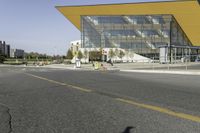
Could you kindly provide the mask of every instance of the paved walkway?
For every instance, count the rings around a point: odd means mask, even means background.
[[[156,64],[148,63],[118,63],[113,65],[115,66],[111,66],[111,65],[107,63],[103,63],[103,67],[102,67],[99,69],[104,71],[109,70],[107,71],[115,70],[125,72],[131,72],[150,73],[162,73],[175,74],[194,75],[200,75],[200,63],[181,64],[162,64],[154,63]],[[33,67],[46,68],[59,69],[78,70],[86,70],[90,71],[94,70],[94,66],[93,68],[92,64],[83,64],[82,63],[81,68],[76,68],[74,64],[50,64],[52,65],[42,66],[23,66],[25,65],[13,66],[14,67]],[[7,65],[0,65],[0,67],[5,67],[9,65]]]
[[[182,70],[183,71],[179,70],[121,70],[119,71],[126,72],[130,72],[145,73],[153,73],[168,74],[175,74],[190,75],[200,75],[200,71],[194,70],[186,70],[188,71],[184,70],[186,71]]]

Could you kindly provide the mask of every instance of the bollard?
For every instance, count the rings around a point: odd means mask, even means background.
[[[170,66],[169,65],[170,65],[169,58],[167,62],[168,70],[170,69]],[[170,57],[169,57],[170,58]]]
[[[152,65],[154,71],[154,56],[153,58],[153,63],[152,61],[153,65],[153,67]]]
[[[94,64],[94,69],[97,70],[99,69],[99,63],[96,61]]]
[[[186,72],[188,69],[187,62],[188,62],[186,58]]]

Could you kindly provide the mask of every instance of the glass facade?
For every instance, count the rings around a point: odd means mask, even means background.
[[[181,28],[172,15],[136,15],[132,16],[81,16],[81,32],[82,48],[119,48],[131,50],[138,54],[144,55],[148,57],[148,56],[157,55],[159,54],[159,47],[165,45],[169,45],[169,44],[173,45],[182,46],[190,46],[191,44],[187,37]]]

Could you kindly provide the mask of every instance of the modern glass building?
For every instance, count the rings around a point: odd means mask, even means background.
[[[172,15],[136,15],[126,16],[119,16],[81,16],[81,33],[82,47],[87,48],[113,48],[132,49],[136,53],[148,56],[159,54],[159,47],[171,44],[181,46],[191,46],[191,43],[184,32],[178,24],[175,19]]]
[[[160,51],[160,47],[168,47],[176,49],[176,55],[191,54],[198,54],[199,50],[200,42],[200,7],[197,0],[193,0],[184,1],[162,2],[141,3],[121,4],[105,5],[83,6],[65,6],[57,7],[57,9],[73,23],[81,32],[81,39],[83,48],[118,48],[130,50],[134,51],[136,53],[147,57],[158,56]]]

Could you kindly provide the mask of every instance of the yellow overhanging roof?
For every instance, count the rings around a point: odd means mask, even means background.
[[[168,14],[172,14],[175,18],[194,46],[200,46],[200,6],[197,0],[182,0],[182,1],[160,2],[138,3],[117,4],[101,5],[78,6],[57,6],[56,8],[70,21],[80,30],[81,20],[81,16],[84,15],[92,15],[96,16],[101,15],[139,15]]]

